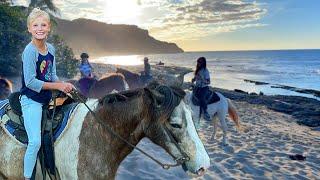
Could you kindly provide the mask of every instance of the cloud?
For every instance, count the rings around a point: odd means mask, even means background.
[[[150,31],[160,39],[162,39],[168,41],[174,41],[172,42],[179,40],[179,41],[184,40],[197,40],[200,38],[206,37],[212,35],[216,35],[220,33],[232,32],[236,31],[240,29],[251,28],[255,27],[256,28],[267,26],[267,24],[256,23],[252,23],[250,24],[234,24],[215,26],[215,27],[204,25],[186,25],[166,27],[161,27],[151,28]]]
[[[103,16],[105,7],[105,1],[101,0],[80,0],[76,1],[68,0],[55,0],[54,2],[61,12],[61,16],[62,18],[72,20],[78,18],[85,18],[99,20],[99,17]]]
[[[53,2],[60,11],[60,14],[61,18],[72,20],[78,18],[85,18],[98,20],[102,21],[100,17],[103,17],[105,6],[105,0],[79,0],[75,1],[71,0],[54,0]],[[29,0],[13,0],[14,4],[19,5],[28,6],[29,4]]]
[[[165,16],[152,19],[149,24],[144,25],[149,28],[152,34],[162,39],[177,39],[176,35],[180,34],[185,38],[187,37],[193,39],[200,38],[209,35],[226,32],[232,32],[238,29],[257,27],[266,26],[266,24],[252,23],[259,20],[268,11],[260,7],[261,5],[254,1],[232,0],[200,0],[180,1],[172,4],[172,0],[167,0],[165,4],[162,5],[161,9],[167,9],[167,13]],[[165,31],[167,31],[167,36],[165,35]]]

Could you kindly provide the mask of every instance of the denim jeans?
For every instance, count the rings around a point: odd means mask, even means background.
[[[197,97],[199,98],[200,104],[200,106],[206,113],[207,109],[207,101],[206,97],[209,91],[209,87],[207,86],[203,87],[199,87],[198,91],[198,95]]]
[[[40,148],[41,144],[41,130],[42,108],[42,104],[35,101],[31,99],[24,95],[22,95],[20,100],[24,121],[24,125],[27,133],[28,139],[28,144],[26,152],[24,158],[24,177],[27,178],[31,178],[33,170],[35,166],[38,152]]]

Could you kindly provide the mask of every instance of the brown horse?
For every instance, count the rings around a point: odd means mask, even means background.
[[[140,75],[129,71],[121,68],[117,68],[117,69],[116,73],[120,73],[124,76],[126,81],[128,84],[130,88],[131,89],[135,89],[140,88],[145,86],[145,84],[142,79]]]
[[[105,77],[103,77],[98,80],[97,80],[93,78],[82,78],[78,81],[72,80],[67,81],[73,84],[80,90],[83,95],[89,98],[100,98],[107,94],[111,93],[113,91],[120,92],[129,89],[128,85],[123,75],[118,73],[113,73]]]
[[[184,90],[155,85],[146,88],[122,92],[115,94],[110,94],[98,100],[89,99],[86,103],[95,113],[101,120],[96,119],[88,110],[86,106],[82,103],[78,105],[71,115],[67,125],[68,129],[64,130],[55,143],[55,147],[56,165],[62,179],[74,180],[79,179],[93,180],[114,179],[117,170],[121,162],[134,149],[126,143],[115,136],[108,130],[108,126],[117,134],[133,145],[137,145],[142,138],[146,137],[156,144],[163,148],[178,162],[191,172],[199,174],[203,174],[205,168],[208,168],[210,164],[210,159],[203,145],[198,136],[192,121],[191,109],[183,102]],[[23,179],[23,157],[26,146],[20,143],[7,132],[0,120],[1,127],[0,130],[0,179]],[[36,172],[40,173],[39,168]]]
[[[12,92],[12,84],[8,79],[0,77],[0,100],[6,99]]]

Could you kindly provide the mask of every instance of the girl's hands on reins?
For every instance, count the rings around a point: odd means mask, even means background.
[[[68,93],[72,91],[74,89],[76,89],[73,84],[65,82],[61,82],[60,84],[59,82],[58,89],[58,90],[64,92],[64,93]]]

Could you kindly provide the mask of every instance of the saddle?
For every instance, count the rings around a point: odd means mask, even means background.
[[[209,93],[208,91],[206,96],[205,100],[206,98],[206,103],[209,104],[210,104],[220,101],[220,97],[211,89],[209,89]],[[192,103],[196,106],[200,106],[200,101],[198,97],[197,96],[198,92],[197,94],[197,89],[195,88],[192,93]]]
[[[28,140],[26,132],[24,126],[22,113],[21,109],[21,105],[19,100],[20,92],[13,92],[9,97],[7,103],[2,105],[0,112],[1,121],[12,136],[13,136],[19,141],[24,144],[27,144]],[[68,117],[71,113],[74,108],[78,103],[69,103],[72,101],[68,101],[69,104],[63,104],[56,107],[53,119],[53,107],[49,106],[44,106],[43,111],[43,115],[42,124],[47,125],[41,129],[49,132],[52,127],[53,137],[55,141],[61,133],[67,123]],[[52,123],[48,121],[52,119]]]
[[[54,156],[53,142],[56,141],[60,134],[62,133],[66,126],[70,115],[78,103],[73,102],[67,99],[66,101],[68,104],[63,104],[55,107],[55,109],[48,106],[43,106],[42,119],[42,138],[41,148],[39,152],[39,157],[43,175],[46,171],[50,172],[48,173],[49,177],[58,175],[58,171],[55,167]],[[2,128],[6,129],[8,133],[19,141],[24,144],[28,144],[28,139],[23,122],[23,118],[21,109],[21,105],[19,100],[20,92],[15,92],[10,95],[8,100],[0,101],[0,124]],[[33,178],[36,171],[34,169]]]

